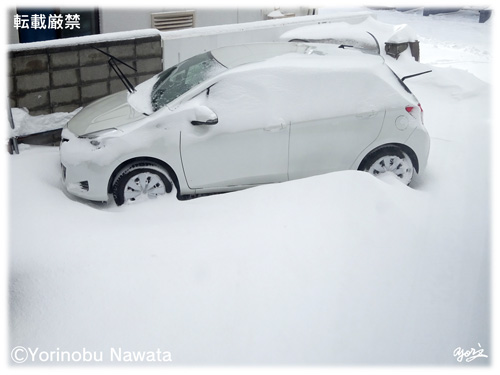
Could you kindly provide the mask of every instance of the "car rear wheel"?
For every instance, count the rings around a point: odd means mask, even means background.
[[[127,202],[133,202],[151,198],[155,198],[159,196],[171,193],[173,189],[173,183],[167,171],[157,165],[150,163],[136,163],[131,165],[120,173],[114,181],[112,189],[114,199],[117,205],[121,205]]]
[[[414,167],[411,158],[403,151],[396,147],[384,147],[371,154],[364,164],[363,170],[375,176],[380,176],[386,173],[392,173],[398,177],[404,184],[409,185],[412,179],[414,172]]]

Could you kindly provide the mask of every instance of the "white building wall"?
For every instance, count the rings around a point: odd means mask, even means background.
[[[151,14],[159,12],[186,10],[179,8],[101,8],[99,11],[101,33],[106,33],[146,29],[151,28]],[[201,8],[195,9],[195,27],[201,27],[232,24],[261,21],[266,19],[266,15],[275,8]],[[8,32],[7,43],[12,44],[19,43],[18,32],[12,26],[13,19],[16,12],[16,8],[7,9]],[[283,13],[293,13],[297,16],[303,16],[308,14],[308,8],[304,7],[281,8]]]
[[[19,43],[19,36],[18,32],[13,26],[13,24],[14,16],[17,12],[15,8],[9,8],[7,11],[7,19],[6,17],[8,33],[7,38],[7,43],[10,44],[15,44]]]
[[[371,12],[358,12],[354,13],[344,13],[298,17],[287,18],[240,24],[224,25],[194,28],[165,32],[161,33],[163,44],[163,64],[165,69],[197,54],[205,52],[220,47],[239,44],[259,42],[270,42],[279,41],[282,34],[295,28],[322,23],[339,22],[358,23],[373,15]]]
[[[142,8],[138,9],[126,8],[122,9],[118,8],[101,8],[99,10],[101,33],[107,33],[125,31],[137,30],[151,28],[151,13],[162,11],[157,8],[152,9]]]
[[[136,30],[141,29],[151,28],[151,13],[188,10],[195,10],[195,27],[202,27],[220,25],[235,24],[249,22],[261,21],[266,19],[267,14],[274,10],[274,8],[191,8],[139,8],[135,9],[103,8],[100,12],[101,33]],[[280,9],[284,13],[292,13],[298,16],[303,16],[308,14],[308,8],[304,7],[292,7]]]

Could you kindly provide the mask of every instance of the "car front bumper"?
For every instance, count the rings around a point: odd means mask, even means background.
[[[78,138],[68,130],[64,128],[60,148],[61,170],[61,176],[63,184],[68,192],[74,195],[88,200],[105,202],[109,200],[108,187],[109,177],[111,173],[109,166],[99,162],[99,158],[100,150],[91,145],[88,140]]]

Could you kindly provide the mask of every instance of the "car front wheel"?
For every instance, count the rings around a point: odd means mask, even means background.
[[[114,181],[112,189],[114,199],[117,205],[121,205],[127,202],[133,202],[149,198],[155,198],[159,196],[171,193],[173,189],[173,184],[172,180],[169,176],[168,172],[159,166],[151,163],[135,163],[130,166],[121,172]]]
[[[398,148],[394,147],[385,147],[375,152],[369,157],[364,165],[361,169],[375,176],[380,176],[386,173],[392,173],[398,177],[404,184],[409,185],[412,179],[414,172],[414,167],[411,158],[404,152]]]

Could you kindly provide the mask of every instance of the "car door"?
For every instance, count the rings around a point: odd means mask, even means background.
[[[269,102],[273,96],[266,82],[259,82],[258,76],[247,74],[245,78],[235,75],[226,77],[192,100],[193,111],[202,108],[213,112],[217,119],[216,124],[206,125],[194,125],[189,122],[183,124],[180,141],[182,162],[188,186],[193,189],[216,188],[228,188],[287,181],[289,131],[289,121],[278,113],[266,110],[270,107]]]
[[[301,96],[294,101],[301,104],[294,109],[295,113],[291,119],[291,125],[289,159],[289,178],[294,179],[336,171],[349,169],[359,154],[375,140],[381,131],[385,115],[385,108],[379,98],[386,94],[381,88],[374,76],[363,72],[346,70],[341,72],[326,71],[313,73],[309,75],[305,74],[295,77],[296,92]]]

